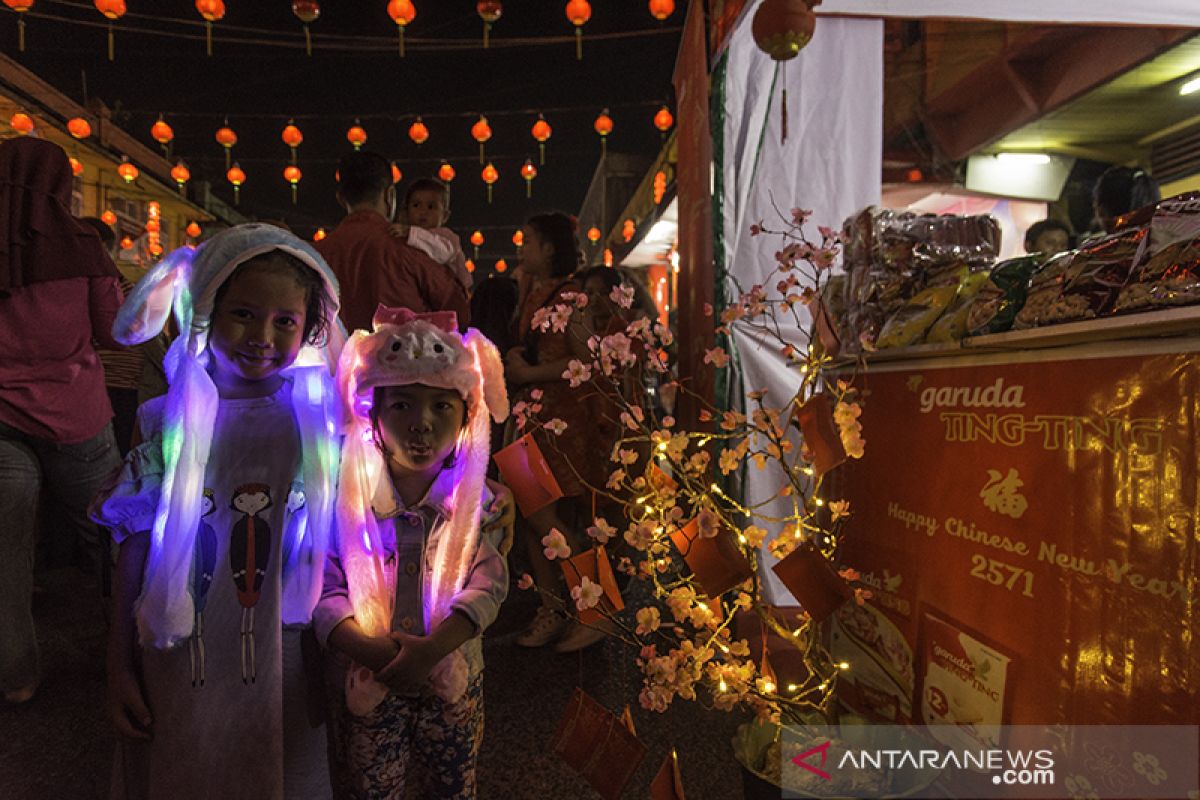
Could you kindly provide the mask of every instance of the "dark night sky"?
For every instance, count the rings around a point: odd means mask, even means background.
[[[201,21],[191,0],[128,0],[129,14],[116,24],[116,63],[107,62],[104,30],[35,14],[103,24],[91,1],[40,0],[27,16],[27,50],[17,54],[14,14],[2,14],[0,36],[4,51],[76,100],[82,100],[85,73],[88,94],[119,110],[119,124],[153,147],[148,128],[162,111],[176,132],[172,155],[186,159],[195,179],[210,178],[222,197],[233,199],[224,175],[223,152],[212,136],[226,114],[240,138],[234,154],[248,175],[239,210],[264,217],[284,218],[306,237],[317,224],[334,225],[341,215],[333,198],[336,160],[349,149],[344,132],[358,116],[370,136],[366,147],[398,161],[406,178],[432,174],[445,157],[459,173],[452,187],[453,227],[464,235],[477,226],[490,234],[483,261],[511,251],[510,234],[528,214],[551,208],[577,213],[601,151],[591,123],[602,108],[610,106],[615,126],[608,145],[613,151],[655,153],[661,137],[650,121],[659,103],[673,101],[670,81],[687,3],[681,0],[673,16],[661,25],[649,15],[646,0],[594,0],[592,20],[584,27],[584,60],[576,61],[573,41],[504,47],[505,38],[573,35],[560,0],[510,0],[492,32],[493,47],[485,52],[474,0],[414,0],[418,18],[407,28],[407,58],[396,53],[396,27],[386,13],[386,0],[328,0],[312,27],[315,49],[311,58],[304,55],[302,31],[288,0],[228,0],[226,17],[214,26],[214,57],[205,57],[202,29],[164,20]],[[554,132],[529,201],[517,170],[526,157],[538,158],[530,128],[537,114],[500,112],[544,109]],[[487,113],[495,135],[486,147],[501,176],[489,207],[470,127],[479,112]],[[289,152],[278,136],[290,116],[306,136],[297,161],[304,173],[296,207],[281,173]],[[321,51],[323,34],[375,37],[369,46]],[[412,116],[423,114],[432,138],[419,149],[406,136]],[[223,42],[222,37],[284,39],[297,49]],[[174,31],[199,38],[192,40],[139,34],[133,28]],[[595,35],[648,30],[656,35],[602,41]],[[449,40],[465,40],[458,49],[446,50]],[[275,31],[265,36],[235,27]]]

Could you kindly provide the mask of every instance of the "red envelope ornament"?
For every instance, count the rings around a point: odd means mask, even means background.
[[[729,530],[722,527],[714,538],[700,537],[698,519],[693,519],[686,526],[671,533],[671,539],[708,597],[715,599],[753,576],[751,565],[737,546],[736,542]]]
[[[651,784],[650,791],[651,800],[685,800],[676,750],[672,749],[671,753],[667,756]]]
[[[817,300],[809,306],[812,308],[817,336],[826,354],[832,358],[837,356],[840,351],[841,341],[836,331],[835,323],[825,304],[822,300]]]
[[[577,687],[560,721],[552,742],[552,750],[589,782],[605,800],[617,800],[645,755],[646,748],[618,717]]]
[[[802,405],[796,409],[795,418],[803,436],[804,442],[813,457],[813,467],[818,478],[845,461],[847,457],[840,435],[834,423],[832,401],[827,393],[822,392],[813,395]]]
[[[654,492],[659,495],[668,495],[674,493],[678,488],[678,483],[667,473],[656,465],[652,463],[647,466],[646,477],[647,483]]]
[[[512,492],[521,514],[525,518],[564,496],[562,491],[545,458],[532,435],[527,434],[494,454],[494,459],[505,483]]]
[[[570,597],[570,590],[579,585],[584,576],[601,587],[603,594],[599,606],[611,612],[621,611],[625,606],[616,583],[610,561],[603,546],[592,549],[588,549],[560,562]],[[577,611],[579,621],[585,624],[594,625],[606,618],[597,607]]]
[[[835,571],[832,564],[810,545],[802,545],[773,567],[774,571],[784,585],[796,598],[804,609],[814,621],[821,622],[829,616],[853,595],[853,589]]]

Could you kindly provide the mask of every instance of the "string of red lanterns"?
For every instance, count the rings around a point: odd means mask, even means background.
[[[479,143],[479,160],[481,165],[485,163],[485,144],[492,136],[492,130],[485,116],[480,115],[479,120],[471,127],[471,135]]]
[[[547,123],[542,114],[539,114],[531,129],[531,134],[538,143],[539,151],[539,164],[545,166],[545,144],[550,138],[552,134],[551,126]]]
[[[487,187],[487,201],[491,205],[493,197],[493,186],[499,178],[499,174],[494,165],[490,161],[481,172],[481,177]]]
[[[294,124],[294,120],[289,119],[287,124],[281,132],[281,140],[289,147],[291,164],[295,164],[297,159],[297,149],[303,141],[303,135],[299,128]]]
[[[568,19],[575,27],[576,47],[576,60],[582,60],[582,26],[588,22],[592,13],[590,3],[586,0],[570,0],[566,5],[565,12]]]
[[[520,173],[526,182],[526,192],[527,198],[531,198],[532,194],[532,181],[537,175],[537,169],[530,159],[526,159],[524,163],[520,169]]]
[[[595,120],[593,126],[596,133],[600,136],[602,147],[602,156],[606,155],[607,147],[607,137],[611,132],[613,128],[613,121],[608,113],[608,109],[606,107]]]
[[[240,187],[246,182],[246,174],[240,167],[236,161],[227,172],[226,175],[228,182],[234,186],[234,198],[235,206],[240,202]]]

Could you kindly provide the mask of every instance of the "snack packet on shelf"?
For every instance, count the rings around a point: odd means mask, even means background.
[[[1004,332],[1011,328],[1015,317],[1025,304],[1030,278],[1041,262],[1040,256],[1031,255],[1008,260],[996,265],[991,271],[970,304],[966,321],[967,334],[973,336]]]
[[[950,304],[929,330],[924,341],[928,343],[951,343],[959,341],[966,336],[968,317],[975,299],[989,279],[989,273],[984,271],[969,272],[960,283],[956,295]]]
[[[1030,275],[1024,303],[1013,319],[1012,330],[1019,330],[1037,327],[1061,295],[1066,276],[1076,255],[1076,251],[1066,251],[1051,258]]]
[[[1155,207],[1150,223],[1150,238],[1146,254],[1134,268],[1126,285],[1121,289],[1113,308],[1115,313],[1192,304],[1200,301],[1200,194],[1190,193],[1162,201]]]
[[[920,342],[925,333],[941,314],[957,293],[957,285],[945,285],[930,288],[920,292],[893,314],[883,326],[876,341],[876,348],[881,349],[906,346]]]
[[[1064,278],[1062,292],[1039,319],[1038,324],[1045,325],[1098,317],[1111,313],[1119,292],[1128,281],[1134,264],[1142,253],[1149,233],[1148,228],[1142,227],[1119,232],[1090,243],[1079,249]]]

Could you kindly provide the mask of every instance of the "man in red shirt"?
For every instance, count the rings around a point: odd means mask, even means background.
[[[348,213],[338,228],[314,245],[334,271],[340,283],[341,301],[340,315],[348,331],[369,330],[376,307],[381,303],[391,307],[405,307],[415,312],[454,311],[463,330],[469,322],[469,301],[466,290],[453,272],[407,244],[404,240],[390,235],[388,228],[396,207],[396,191],[392,181],[391,165],[380,155],[369,152],[354,152],[342,158],[339,167],[338,201]]]

